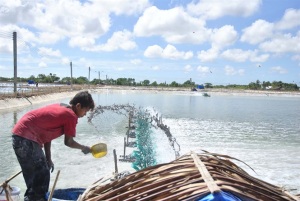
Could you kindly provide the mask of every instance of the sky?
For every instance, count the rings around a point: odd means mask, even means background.
[[[214,85],[243,84],[259,81],[279,81],[300,85],[300,0],[294,0],[178,0],[92,0],[88,1],[68,0],[0,0],[0,77],[14,77],[13,44],[12,36],[13,32],[17,32],[17,77],[23,77],[54,74],[61,78],[71,76],[71,61],[73,77],[85,77],[91,80],[100,79],[134,78],[137,83],[146,80],[159,83],[183,83],[190,80],[198,84],[210,83]]]

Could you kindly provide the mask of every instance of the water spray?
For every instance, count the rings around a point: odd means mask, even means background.
[[[151,115],[147,109],[140,108],[127,104],[118,105],[114,104],[110,106],[97,106],[88,118],[88,122],[92,124],[92,120],[97,116],[102,114],[106,111],[110,111],[128,117],[129,121],[125,138],[124,139],[124,154],[120,156],[119,161],[124,162],[132,162],[132,167],[136,170],[141,170],[150,166],[153,166],[157,164],[156,155],[152,137],[154,133],[153,130],[156,129],[161,129],[165,133],[168,138],[170,146],[172,147],[175,154],[175,160],[180,156],[180,147],[176,140],[172,135],[168,126],[163,124],[161,115],[160,118],[157,112],[156,115]],[[135,149],[130,155],[126,155],[126,147],[130,147]],[[129,139],[133,140],[135,141],[129,141]]]

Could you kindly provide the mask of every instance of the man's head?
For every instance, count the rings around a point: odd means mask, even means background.
[[[84,116],[88,110],[93,110],[95,106],[91,94],[88,93],[88,91],[83,91],[78,93],[72,98],[69,103],[72,107],[73,109],[75,106],[76,110],[75,113],[80,117]]]

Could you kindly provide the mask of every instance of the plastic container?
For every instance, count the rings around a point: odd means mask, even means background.
[[[69,188],[67,189],[60,189],[54,190],[53,196],[52,197],[52,201],[76,201],[80,195],[84,193],[85,189],[83,188]],[[49,191],[46,195],[46,199],[48,200],[50,195],[50,193]]]
[[[92,155],[96,158],[100,158],[106,155],[107,153],[107,145],[104,143],[100,143],[96,144],[91,147]]]
[[[12,200],[15,201],[20,201],[20,188],[15,186],[11,186],[12,190],[10,193],[11,195]],[[2,188],[1,186],[0,188],[0,193],[3,190],[3,191],[0,195],[0,201],[6,201],[6,199],[7,201],[5,192]]]

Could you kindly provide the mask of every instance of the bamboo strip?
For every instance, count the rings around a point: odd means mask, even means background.
[[[278,187],[251,176],[245,171],[229,160],[234,158],[224,155],[206,153],[202,154],[196,154],[192,152],[188,155],[183,155],[176,160],[168,163],[146,168],[143,170],[136,172],[121,179],[113,181],[108,184],[98,184],[82,195],[81,201],[116,200],[160,200],[193,200],[201,198],[216,190],[229,192],[243,200],[282,201],[299,201],[298,197],[294,196]],[[207,183],[211,182],[214,187],[209,188]]]
[[[206,167],[203,163],[195,153],[192,153],[191,155],[194,160],[195,164],[199,170],[201,174],[211,193],[218,192],[220,191],[220,188],[216,184],[210,174]]]

